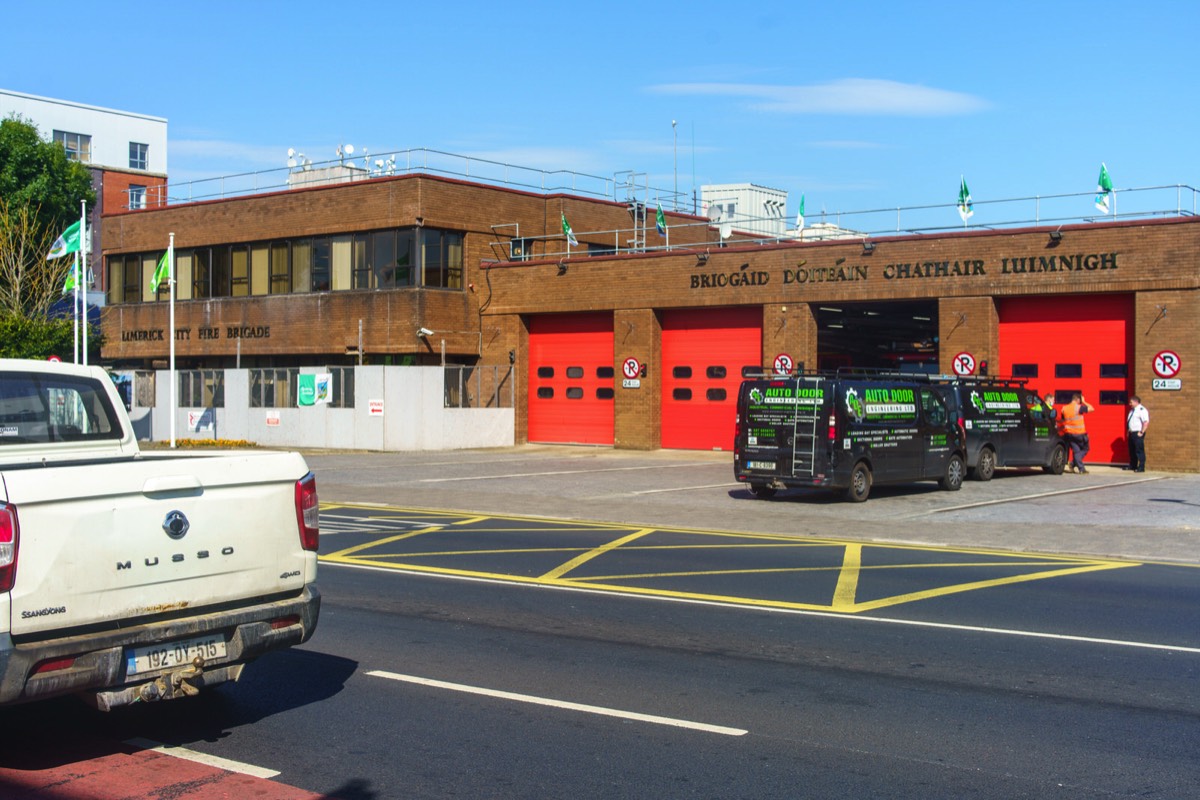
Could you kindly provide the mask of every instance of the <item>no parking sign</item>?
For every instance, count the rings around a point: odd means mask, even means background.
[[[963,351],[954,356],[953,363],[953,369],[956,375],[965,377],[974,374],[976,367],[976,362],[974,356],[968,352]]]

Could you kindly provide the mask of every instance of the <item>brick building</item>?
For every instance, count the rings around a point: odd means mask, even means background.
[[[1152,469],[1200,469],[1199,394],[1189,371],[1200,362],[1200,218],[1181,214],[1102,222],[805,241],[765,240],[721,229],[704,216],[667,212],[668,235],[655,232],[653,205],[590,197],[572,192],[522,190],[417,172],[106,215],[104,249],[108,302],[103,325],[105,359],[123,366],[151,366],[168,355],[167,291],[149,291],[150,274],[174,233],[178,295],[174,334],[178,362],[185,367],[411,364],[515,365],[517,441],[585,443],[623,448],[727,449],[731,446],[737,386],[745,369],[860,367],[1021,376],[1040,392],[1083,392],[1098,409],[1089,421],[1095,463],[1124,461],[1125,400],[1136,392],[1154,417],[1148,444]],[[565,217],[579,242],[569,245],[562,227]]]

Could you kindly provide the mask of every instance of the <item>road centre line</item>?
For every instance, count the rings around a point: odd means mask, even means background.
[[[1174,645],[1032,631],[881,617],[805,609],[800,609],[664,595],[628,593],[555,583],[538,583],[477,576],[424,571],[374,565],[322,561],[323,566],[340,567],[414,576],[467,581],[548,590],[585,593],[601,597],[672,602],[722,608],[812,617],[850,622],[873,623],[908,627],[1069,642],[1087,644],[1095,644],[1200,655],[1200,647]]]
[[[124,744],[140,749],[153,751],[177,758],[236,773],[264,779],[269,779],[280,775],[278,771],[203,753],[178,746],[165,744],[142,738],[124,740]]]
[[[490,689],[378,670],[366,672],[367,675],[436,688],[574,711],[675,727],[730,736],[742,736],[748,734],[747,730],[621,710]]]
[[[687,468],[705,465],[703,461],[686,463],[666,465],[659,464],[642,466],[571,470],[559,470],[524,473],[512,473],[495,475],[419,479],[418,483],[453,482],[523,478],[583,474],[587,475],[608,472],[659,470],[671,468]]]
[[[1084,486],[1012,497],[981,501],[923,511],[915,514],[905,515],[904,519],[911,519],[939,513],[949,512],[1037,499],[1107,489],[1116,486],[1125,486],[1144,482],[1164,480],[1164,477],[1158,476],[1100,485]]]
[[[648,495],[652,494],[699,490],[737,487],[744,485],[736,482],[730,482],[721,484],[707,485],[700,485],[670,488],[632,491],[624,494],[629,495]],[[608,495],[591,499],[604,499],[608,497],[615,497],[623,495]]]

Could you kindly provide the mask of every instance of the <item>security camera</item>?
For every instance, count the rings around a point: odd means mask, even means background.
[[[417,335],[422,338],[431,336],[435,333],[426,327],[422,327],[417,330]]]

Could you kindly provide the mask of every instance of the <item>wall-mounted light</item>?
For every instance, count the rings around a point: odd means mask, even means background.
[[[1060,243],[1063,237],[1061,229],[1057,229],[1049,232],[1049,239],[1052,246]]]
[[[557,265],[558,269],[557,274],[561,276],[566,274],[568,270],[568,265],[564,260],[560,260]]]
[[[702,266],[708,263],[710,255],[707,251],[696,253],[697,261],[697,265]]]
[[[869,240],[864,240],[862,244],[863,250],[863,255],[869,255],[873,253],[877,244]]]

